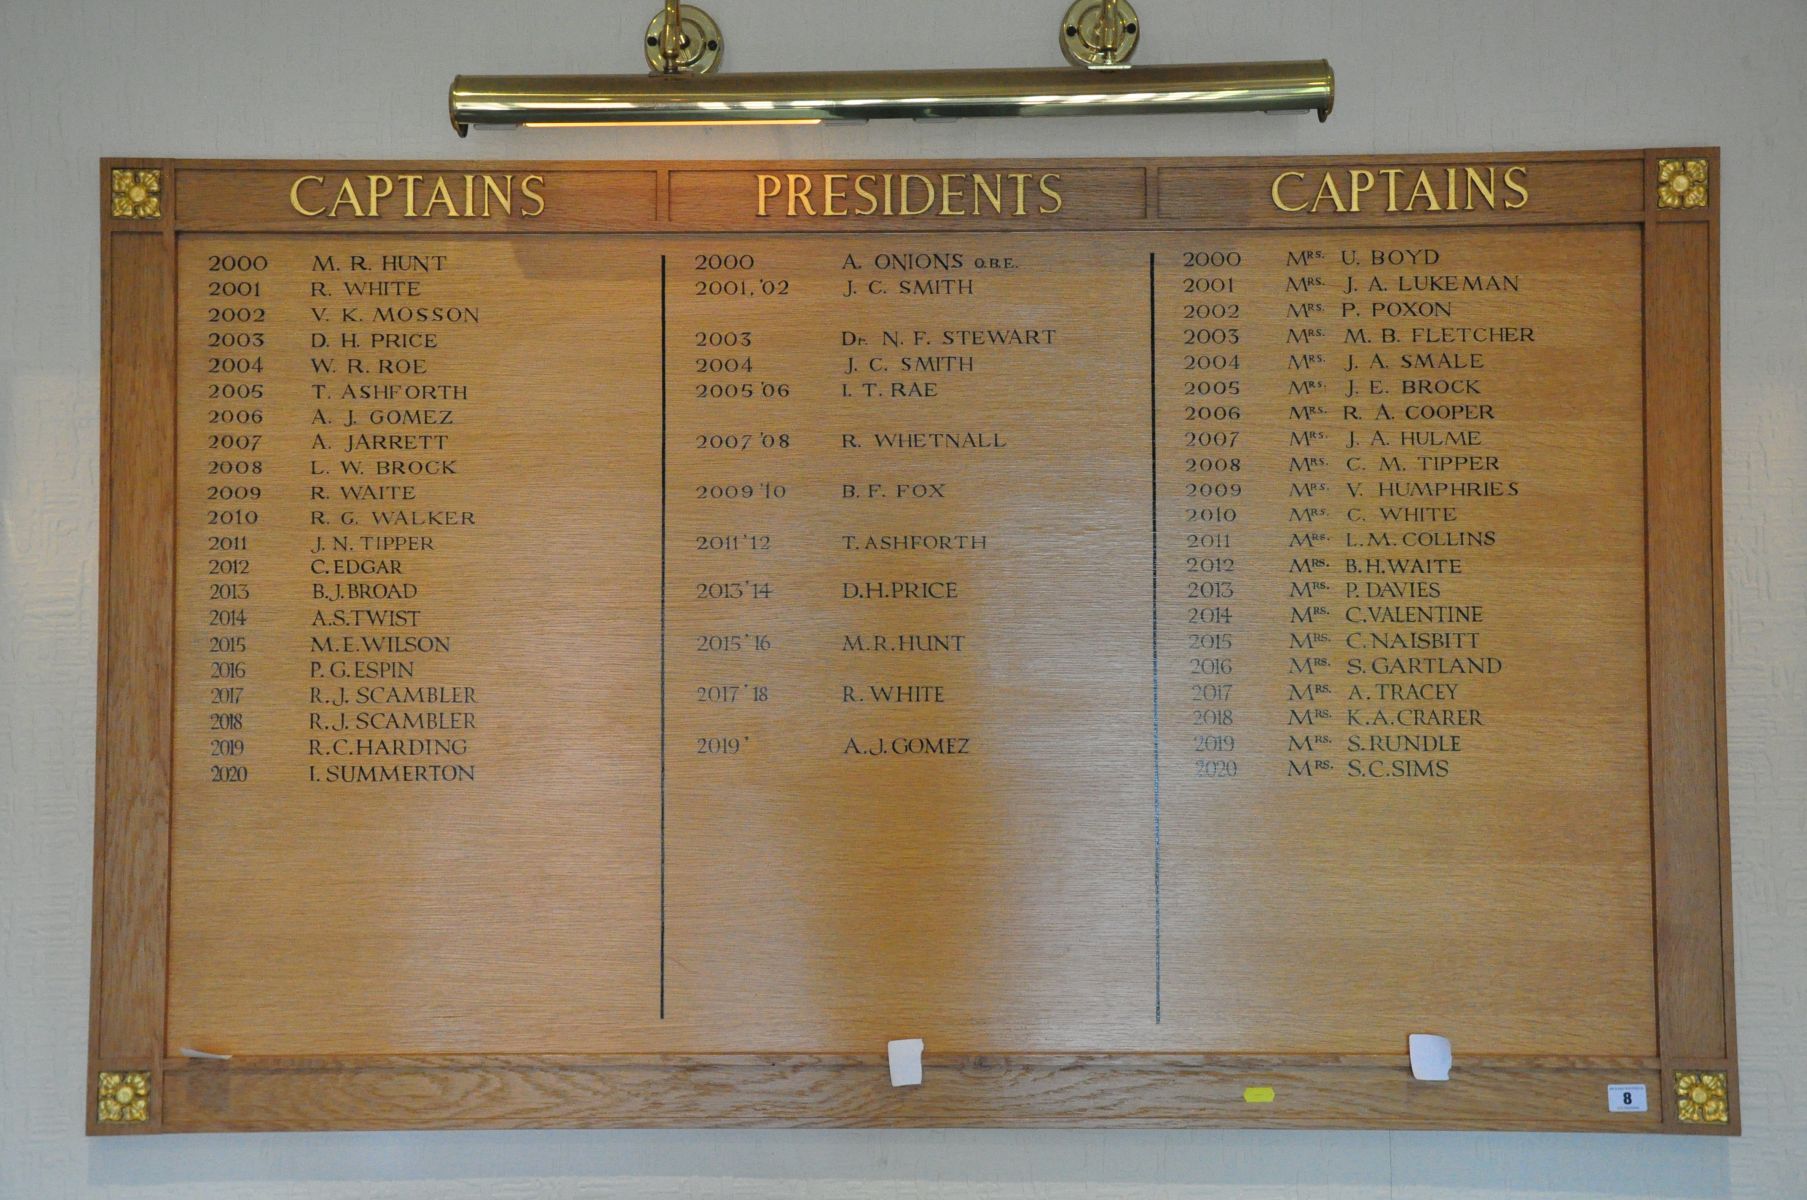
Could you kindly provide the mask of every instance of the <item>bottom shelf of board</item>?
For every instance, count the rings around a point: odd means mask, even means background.
[[[90,1122],[96,1133],[534,1127],[1085,1127],[1090,1126],[1335,1128],[1738,1133],[1735,1069],[1725,1061],[1669,1063],[1656,1059],[1528,1058],[1458,1059],[1447,1083],[1414,1080],[1405,1056],[927,1055],[921,1087],[891,1087],[883,1056],[512,1056],[177,1059],[101,1073]]]

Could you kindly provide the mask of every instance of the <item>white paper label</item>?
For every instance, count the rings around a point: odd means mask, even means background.
[[[1452,1062],[1452,1050],[1450,1040],[1439,1035],[1411,1034],[1408,1039],[1409,1054],[1412,1072],[1416,1079],[1426,1081],[1448,1081]]]
[[[1642,1084],[1613,1084],[1608,1087],[1608,1110],[1617,1113],[1642,1113],[1648,1111],[1646,1086]]]
[[[924,1043],[922,1039],[890,1040],[887,1045],[890,1076],[892,1086],[919,1086],[922,1082],[922,1058]]]

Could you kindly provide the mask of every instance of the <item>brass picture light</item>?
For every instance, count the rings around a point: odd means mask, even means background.
[[[1325,60],[1131,67],[1129,61],[1141,37],[1141,22],[1128,0],[1074,0],[1058,30],[1063,53],[1075,67],[899,71],[812,72],[717,75],[725,44],[718,23],[696,6],[668,0],[645,32],[645,53],[653,73],[643,76],[456,76],[449,97],[451,122],[461,137],[474,127],[516,127],[741,124],[812,124],[888,118],[941,119],[987,116],[1065,116],[1093,114],[1313,110],[1325,120],[1334,103],[1334,74]]]

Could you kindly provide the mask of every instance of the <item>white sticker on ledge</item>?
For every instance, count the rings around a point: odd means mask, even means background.
[[[1621,1113],[1642,1113],[1648,1111],[1646,1084],[1613,1084],[1608,1086],[1608,1107],[1610,1112]]]
[[[922,1066],[921,1059],[924,1047],[923,1039],[918,1038],[888,1041],[889,1066],[891,1083],[895,1087],[920,1085],[922,1081]]]
[[[1452,1050],[1450,1040],[1439,1035],[1411,1034],[1408,1040],[1412,1072],[1416,1079],[1424,1081],[1448,1081],[1452,1062]]]

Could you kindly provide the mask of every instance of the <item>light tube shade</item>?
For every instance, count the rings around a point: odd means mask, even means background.
[[[943,119],[962,117],[1301,110],[1327,117],[1334,103],[1334,75],[1326,60],[1127,67],[1106,69],[1028,68],[894,72],[773,73],[734,75],[537,76],[456,76],[448,100],[452,124],[462,137],[472,127],[662,124],[807,123],[888,118]]]

